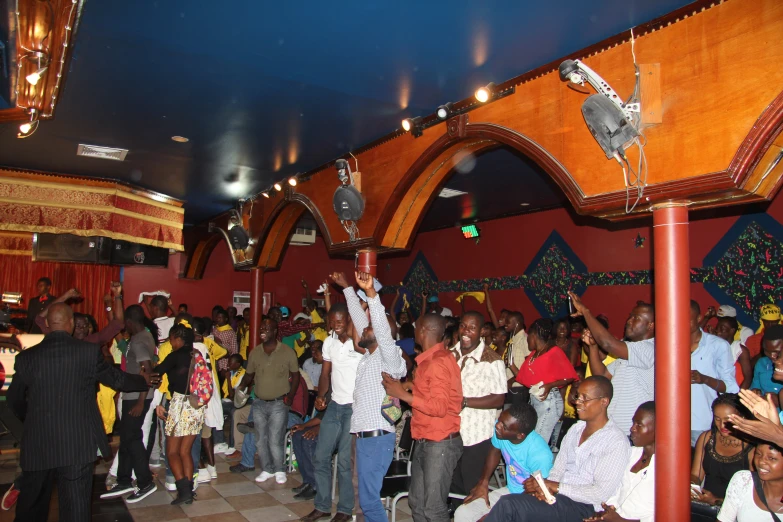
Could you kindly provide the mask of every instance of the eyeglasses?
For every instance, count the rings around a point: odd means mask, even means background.
[[[583,403],[604,398],[606,396],[602,396],[590,398],[582,396],[577,396],[576,401],[577,402],[581,402]]]

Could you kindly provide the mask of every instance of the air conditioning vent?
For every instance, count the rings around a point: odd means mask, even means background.
[[[122,149],[98,146],[82,144],[79,144],[77,150],[77,155],[82,156],[101,159],[105,159],[119,161],[124,161],[128,151],[127,149]]]
[[[291,237],[290,244],[296,246],[305,246],[314,245],[316,237],[316,233],[315,229],[305,228],[296,228],[292,236]]]

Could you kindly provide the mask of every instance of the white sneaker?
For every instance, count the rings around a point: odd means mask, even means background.
[[[229,448],[227,443],[220,443],[216,445],[213,447],[214,454],[224,454]]]
[[[287,476],[285,472],[276,472],[275,475],[275,479],[277,484],[285,484],[287,481]]]
[[[264,482],[276,476],[265,471],[262,471],[255,479],[255,481],[259,483]]]
[[[203,483],[210,482],[212,477],[211,477],[209,472],[206,468],[201,468],[198,472],[197,482],[199,483]]]
[[[236,450],[236,449],[232,447],[228,447],[224,453],[226,455],[230,455],[237,451]]]
[[[211,479],[217,479],[218,477],[217,471],[215,466],[207,465],[207,470]]]
[[[171,491],[177,491],[177,488],[175,483],[171,482],[165,482],[165,486],[166,490]]]

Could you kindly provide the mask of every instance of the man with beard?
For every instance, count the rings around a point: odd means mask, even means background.
[[[583,332],[583,341],[588,347],[589,364],[592,374],[603,376],[611,380],[615,393],[615,398],[608,407],[608,415],[623,433],[629,433],[633,416],[641,404],[654,399],[654,380],[655,320],[653,304],[639,303],[632,310],[625,324],[625,341],[617,340],[591,312],[576,294],[569,292],[576,314],[585,318],[588,329]],[[603,363],[604,356],[599,352],[599,347],[617,359],[606,367]]]
[[[491,440],[496,422],[498,411],[503,405],[507,388],[505,366],[501,357],[480,339],[480,333],[484,323],[484,318],[479,312],[467,312],[462,316],[459,328],[459,341],[451,350],[461,370],[461,378],[463,393],[460,429],[463,445],[463,451],[454,473],[450,492],[466,495],[476,486],[482,475],[482,467],[492,446]]]
[[[352,320],[344,303],[334,303],[329,310],[327,318],[333,332],[323,343],[323,361],[315,407],[326,412],[322,420],[314,462],[314,470],[316,485],[315,510],[299,520],[306,522],[314,522],[331,516],[332,499],[331,494],[332,456],[337,450],[337,478],[339,486],[339,496],[336,515],[332,518],[332,522],[346,522],[351,519],[355,501],[352,480],[352,468],[351,461],[352,449],[351,424],[357,368],[363,356],[354,349]],[[343,273],[333,273],[330,279],[342,287],[346,296],[355,293],[348,283]],[[325,394],[331,389],[332,396],[327,406]]]
[[[401,380],[406,374],[406,365],[399,347],[395,344],[384,308],[375,289],[372,275],[357,272],[355,276],[359,286],[366,294],[371,324],[353,288],[347,287],[344,292],[354,328],[354,340],[362,357],[357,367],[350,432],[356,435],[356,461],[360,505],[365,519],[371,522],[384,522],[388,520],[385,509],[380,499],[380,492],[383,480],[393,457],[396,440],[394,424],[384,414],[382,409],[386,394],[382,384],[382,372]]]

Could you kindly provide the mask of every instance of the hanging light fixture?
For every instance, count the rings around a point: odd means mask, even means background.
[[[270,197],[270,195],[268,191],[265,191],[260,194],[265,198],[269,199]]]
[[[30,121],[24,123],[19,126],[19,132],[17,135],[17,137],[22,139],[27,138],[34,134],[38,127],[39,123],[38,116],[38,112],[34,109],[28,109],[28,113],[30,116]]]
[[[277,192],[281,192],[282,190],[282,186],[280,182],[276,182],[273,186],[274,188]]]

